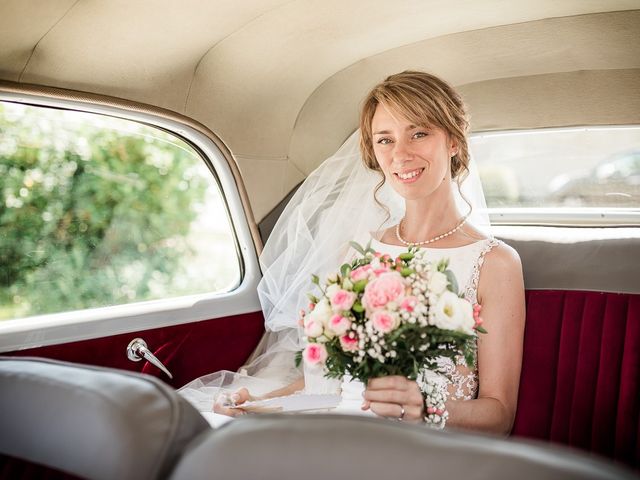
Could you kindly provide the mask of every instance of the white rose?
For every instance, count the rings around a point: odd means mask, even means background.
[[[475,325],[473,317],[473,309],[470,303],[449,291],[445,291],[436,304],[434,308],[434,313],[433,324],[438,328],[458,331],[469,334],[474,334],[473,326]]]
[[[327,299],[323,298],[318,302],[313,310],[309,314],[306,318],[319,324],[324,327],[328,324],[329,320],[333,314],[332,310]]]
[[[442,294],[446,289],[448,284],[448,280],[446,275],[440,272],[433,272],[429,284],[429,290],[434,293],[438,295]]]
[[[323,332],[323,328],[322,324],[307,317],[304,322],[304,332],[306,336],[314,338],[320,336]]]

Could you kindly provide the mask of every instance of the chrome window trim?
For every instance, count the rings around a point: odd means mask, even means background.
[[[240,263],[240,284],[232,291],[221,293],[209,293],[106,307],[36,316],[0,322],[0,352],[71,342],[130,332],[140,331],[258,311],[261,309],[256,289],[261,275],[251,229],[231,170],[221,151],[209,137],[189,126],[171,119],[159,117],[145,112],[133,111],[109,105],[96,105],[74,100],[50,98],[22,93],[0,91],[0,101],[4,101],[106,115],[144,123],[166,130],[184,139],[199,150],[217,182],[226,203],[231,225],[235,235]]]
[[[520,225],[553,226],[594,227],[640,227],[640,208],[568,208],[564,207],[530,208],[515,207],[513,208],[489,208],[488,211],[492,225]]]

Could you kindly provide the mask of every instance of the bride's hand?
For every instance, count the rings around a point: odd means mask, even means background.
[[[215,413],[224,415],[234,417],[246,414],[246,412],[239,408],[234,408],[233,405],[237,406],[254,399],[246,388],[240,388],[240,389],[231,394],[223,394],[219,395],[213,409]]]
[[[424,408],[423,397],[421,392],[417,383],[401,376],[388,376],[376,378],[369,380],[364,395],[365,402],[362,407],[363,410],[371,409],[376,415],[408,421],[422,421]]]

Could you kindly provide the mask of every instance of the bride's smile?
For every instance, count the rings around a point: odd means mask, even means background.
[[[402,172],[397,172],[393,173],[398,177],[401,182],[406,183],[411,183],[415,182],[425,169],[426,168],[419,168],[413,170]]]

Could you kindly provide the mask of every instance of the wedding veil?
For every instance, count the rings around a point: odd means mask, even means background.
[[[273,229],[260,258],[263,277],[258,287],[258,293],[264,314],[266,334],[247,364],[237,373],[222,371],[194,380],[179,391],[202,411],[211,410],[212,398],[220,389],[233,390],[243,386],[258,395],[290,383],[302,375],[302,370],[295,366],[295,353],[303,348],[303,333],[299,322],[301,309],[307,309],[309,302],[307,293],[319,294],[311,282],[312,274],[318,275],[322,281],[356,253],[349,246],[349,241],[354,240],[364,246],[375,233],[398,223],[404,214],[404,200],[386,183],[373,195],[382,179],[382,175],[365,167],[359,151],[359,129],[344,142],[335,154],[326,160],[310,174],[290,200]],[[467,221],[486,235],[490,234],[485,200],[476,166],[471,162],[468,173],[459,190],[456,184],[453,189],[460,215],[472,211]],[[318,393],[326,393],[335,386],[323,379],[322,374],[305,372],[305,389]]]

